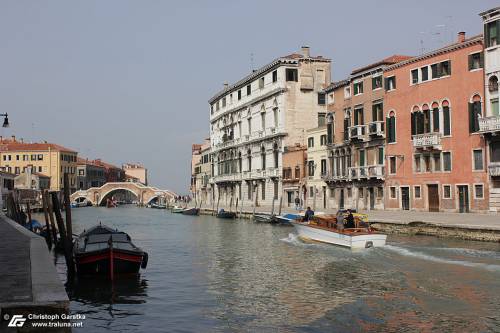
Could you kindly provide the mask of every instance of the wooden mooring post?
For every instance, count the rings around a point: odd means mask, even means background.
[[[74,269],[73,258],[71,249],[71,245],[68,241],[67,234],[63,219],[61,213],[61,208],[57,192],[52,192],[51,194],[52,198],[53,208],[57,223],[60,237],[60,241],[64,250],[66,264],[67,266],[67,271],[70,276],[74,275]]]
[[[51,227],[49,219],[47,203],[46,191],[42,190],[41,194],[42,196],[42,205],[44,213],[45,222],[46,228],[46,237],[45,235],[46,240],[49,250],[53,249],[52,248],[52,236]]]
[[[51,225],[52,237],[54,245],[56,248],[58,242],[56,225],[54,217],[52,201],[49,193],[48,190],[44,190],[45,196],[46,204],[48,211],[50,223]]]
[[[281,216],[282,212],[282,204],[283,198],[281,195],[280,199],[279,210],[278,215]]]

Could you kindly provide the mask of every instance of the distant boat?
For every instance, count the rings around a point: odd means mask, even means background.
[[[173,212],[171,213],[182,213],[185,209],[185,208],[178,206],[174,206],[171,211]]]
[[[253,217],[255,222],[264,223],[273,223],[275,220],[275,215],[261,214],[255,214]]]
[[[114,274],[134,273],[138,273],[140,268],[146,268],[148,260],[148,254],[133,244],[129,235],[124,232],[119,231],[103,225],[98,225],[80,234],[74,244],[73,251],[78,274],[88,275],[89,274],[110,274],[112,266]],[[111,257],[113,261],[111,266]]]
[[[149,208],[160,209],[165,209],[168,207],[164,204],[160,204],[152,203],[149,206]]]
[[[116,201],[112,199],[110,199],[108,198],[106,202],[106,207],[108,208],[112,208],[117,207]]]
[[[182,211],[182,214],[187,215],[199,215],[199,213],[200,209],[198,208],[187,208]]]
[[[217,213],[216,217],[226,219],[232,219],[236,218],[236,213],[234,212],[229,212],[222,209]]]
[[[287,214],[278,216],[275,217],[275,223],[276,223],[284,225],[289,225],[291,226],[293,221],[299,220],[302,219],[303,216],[298,214],[294,214],[290,213],[291,214]]]

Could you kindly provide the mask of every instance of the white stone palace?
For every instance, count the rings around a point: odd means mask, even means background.
[[[224,89],[210,99],[210,137],[212,156],[212,176],[210,180],[212,199],[222,205],[236,204],[237,198],[240,205],[271,205],[274,200],[279,200],[283,195],[282,177],[283,173],[283,156],[287,151],[287,147],[304,146],[306,139],[305,130],[323,124],[326,112],[325,97],[322,91],[330,82],[331,70],[331,61],[320,56],[311,57],[308,47],[302,47],[301,52],[278,58],[231,85],[224,85]]]

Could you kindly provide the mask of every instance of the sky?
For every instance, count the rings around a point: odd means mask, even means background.
[[[10,128],[0,130],[3,137],[14,135],[27,141],[49,141],[77,150],[82,158],[99,158],[117,165],[127,162],[141,162],[148,168],[150,184],[187,194],[190,178],[191,144],[201,142],[209,135],[209,112],[208,99],[223,88],[223,82],[232,83],[276,58],[299,50],[302,45],[310,46],[312,55],[320,55],[332,59],[332,77],[334,81],[346,78],[352,69],[372,63],[393,54],[418,55],[454,41],[459,30],[471,36],[482,32],[482,22],[477,13],[500,5],[497,0],[470,1],[466,0],[411,0],[303,1],[241,0],[223,1],[87,0],[83,1],[53,0],[0,0],[0,112],[9,114]]]

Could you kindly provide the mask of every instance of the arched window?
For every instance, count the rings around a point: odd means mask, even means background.
[[[412,136],[414,135],[423,134],[424,132],[424,123],[423,114],[418,106],[414,106],[412,110],[411,117],[411,132]]]
[[[430,133],[431,131],[431,115],[429,107],[426,103],[422,106],[423,120],[423,127],[424,133]]]
[[[432,123],[433,123],[432,127],[434,132],[439,132],[440,128],[440,120],[439,109],[439,105],[437,102],[433,102],[431,107],[432,109]]]
[[[443,122],[443,136],[447,136],[451,135],[451,114],[449,101],[445,100],[442,102]]]
[[[252,169],[252,154],[250,149],[248,149],[247,153],[247,157],[248,171],[251,171]]]
[[[388,143],[392,143],[396,142],[396,121],[395,112],[390,110],[389,115],[387,118],[387,141]]]
[[[279,154],[278,145],[275,143],[273,146],[273,154],[274,164],[274,168],[278,168],[279,162]]]
[[[494,93],[498,93],[499,90],[498,85],[498,80],[497,76],[494,75],[490,77],[488,81],[488,86],[489,92]]]
[[[333,113],[328,113],[327,116],[327,144],[331,144],[333,143],[334,131],[334,117]]]
[[[264,170],[266,169],[266,155],[265,148],[263,145],[261,148],[261,169]]]
[[[482,114],[481,109],[482,108],[481,103],[481,97],[477,94],[472,97],[470,104],[469,102],[469,132],[471,133],[478,132],[479,130],[479,118]]]

